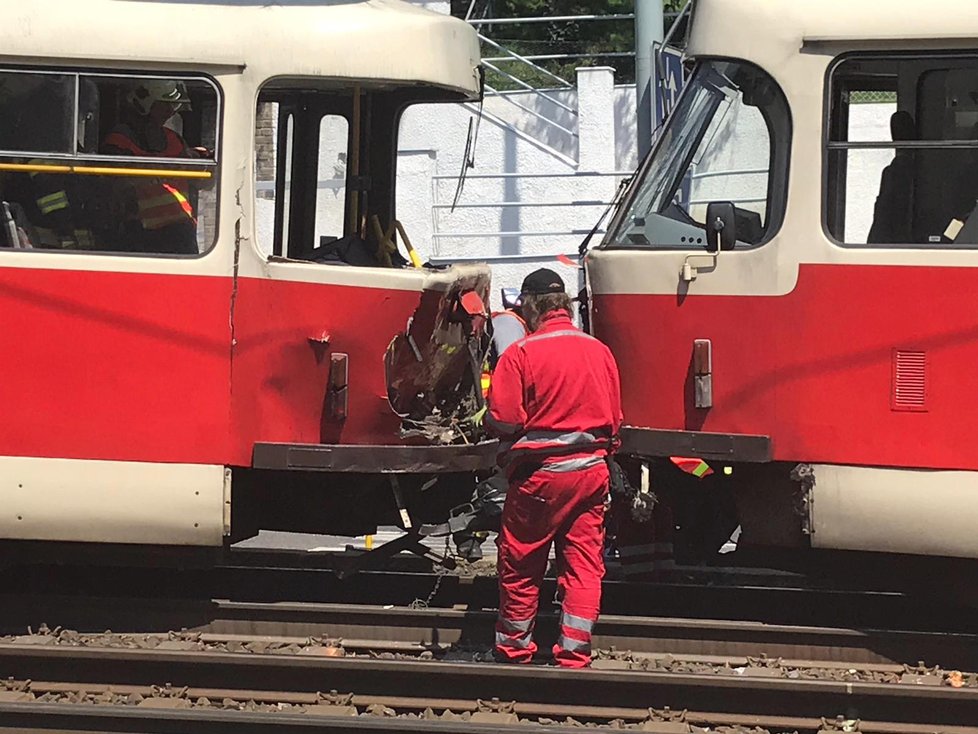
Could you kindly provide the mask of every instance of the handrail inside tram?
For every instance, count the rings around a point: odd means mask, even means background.
[[[191,179],[210,179],[213,175],[211,171],[200,171],[169,169],[155,169],[122,167],[118,168],[74,165],[28,164],[0,163],[0,171],[10,171],[34,173],[85,175],[107,175],[149,177],[161,177]]]

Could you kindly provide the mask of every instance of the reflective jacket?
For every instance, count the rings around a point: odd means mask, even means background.
[[[506,310],[501,312],[496,312],[491,315],[492,330],[493,330],[489,359],[490,368],[494,369],[500,355],[510,346],[527,336],[527,329],[525,323],[521,317],[513,311]]]
[[[545,465],[552,471],[570,471],[591,466],[601,461],[615,447],[622,420],[619,373],[611,352],[603,343],[576,328],[566,312],[554,311],[544,317],[537,331],[509,347],[501,356],[494,372],[488,400],[489,407],[485,420],[486,429],[506,442],[500,457],[500,465],[511,466],[527,463]]]
[[[175,224],[194,221],[192,207],[189,201],[189,188],[185,182],[169,182],[151,178],[134,186],[137,200],[139,220],[145,230],[157,230]],[[127,128],[123,127],[107,136],[103,144],[124,151],[130,155],[144,157],[166,157],[171,158],[186,157],[187,147],[182,138],[176,133],[168,128],[163,128],[166,143],[162,151],[150,151],[139,146],[127,132]]]

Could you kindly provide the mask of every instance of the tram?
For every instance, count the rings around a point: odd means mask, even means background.
[[[493,463],[494,448],[467,434],[468,418],[481,407],[478,381],[490,271],[485,266],[423,267],[394,211],[399,117],[410,105],[472,101],[482,94],[477,37],[465,22],[394,0],[263,3],[238,0],[36,0],[8,7],[0,34],[0,351],[6,364],[0,384],[0,539],[107,547],[174,546],[219,548],[264,529],[364,534],[381,522],[414,522],[469,498],[472,474]]]
[[[714,550],[739,523],[741,546],[847,550],[967,558],[978,558],[978,417],[978,392],[972,371],[978,357],[978,6],[965,0],[940,0],[924,5],[906,0],[827,1],[790,4],[771,0],[694,0],[685,52],[692,76],[650,155],[639,168],[600,245],[589,251],[586,263],[592,331],[611,346],[620,364],[626,425],[622,451],[650,471],[653,488],[669,482],[668,456],[701,456],[716,470],[704,502],[732,501],[724,531],[709,541]]]

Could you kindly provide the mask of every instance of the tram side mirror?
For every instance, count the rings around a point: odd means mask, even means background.
[[[713,253],[721,251],[733,250],[737,241],[736,224],[736,211],[734,205],[730,202],[711,202],[707,206],[706,225],[707,251]]]

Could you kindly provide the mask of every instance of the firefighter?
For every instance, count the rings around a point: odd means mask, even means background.
[[[198,254],[196,222],[191,201],[190,187],[182,180],[149,179],[136,183],[127,182],[121,194],[129,227],[124,236],[140,251],[156,253]],[[178,158],[198,157],[206,151],[190,148],[181,136],[166,124],[182,109],[189,109],[190,99],[182,81],[147,79],[140,82],[126,97],[131,109],[130,119],[117,126],[103,141],[102,152],[113,155]]]
[[[92,249],[95,243],[92,229],[97,203],[96,188],[89,177],[49,172],[52,161],[42,158],[34,158],[27,161],[29,170],[11,175],[4,188],[6,203],[27,247],[74,249]],[[52,93],[51,85],[31,80],[32,75],[24,74],[11,91],[6,84],[0,85],[0,100],[21,114],[13,115],[13,128],[3,128],[1,134],[10,146],[20,140],[28,150],[62,149],[72,134],[69,117],[67,122],[51,110],[64,106],[65,100]],[[97,146],[98,106],[97,89],[92,82],[83,79],[78,86],[77,150],[82,153],[94,152]]]
[[[556,545],[559,596],[562,604],[559,637],[553,651],[557,664],[574,669],[591,665],[591,631],[599,612],[603,565],[604,518],[610,478],[606,458],[615,448],[622,419],[618,368],[607,346],[576,328],[571,321],[571,301],[558,274],[542,268],[527,276],[521,290],[523,315],[531,334],[501,354],[490,389],[485,428],[505,442],[499,462],[507,471],[509,487],[497,543],[500,590],[499,616],[496,627],[495,652],[498,661],[529,663],[536,650],[532,632],[550,547]]]
[[[53,174],[35,170],[29,173],[30,200],[28,204],[28,216],[34,224],[39,246],[89,250],[97,247],[93,230],[99,205],[98,186],[92,178],[57,173]],[[77,133],[76,146],[79,153],[92,153],[96,151],[98,140],[98,91],[93,82],[84,79],[79,85]],[[33,159],[30,164],[46,164],[44,159]]]
[[[528,334],[526,324],[521,314],[521,305],[518,298],[514,299],[509,298],[509,293],[516,289],[503,289],[503,310],[492,314],[491,318],[492,330],[492,342],[490,348],[489,362],[490,370],[494,370],[502,353],[510,346],[522,339]]]

